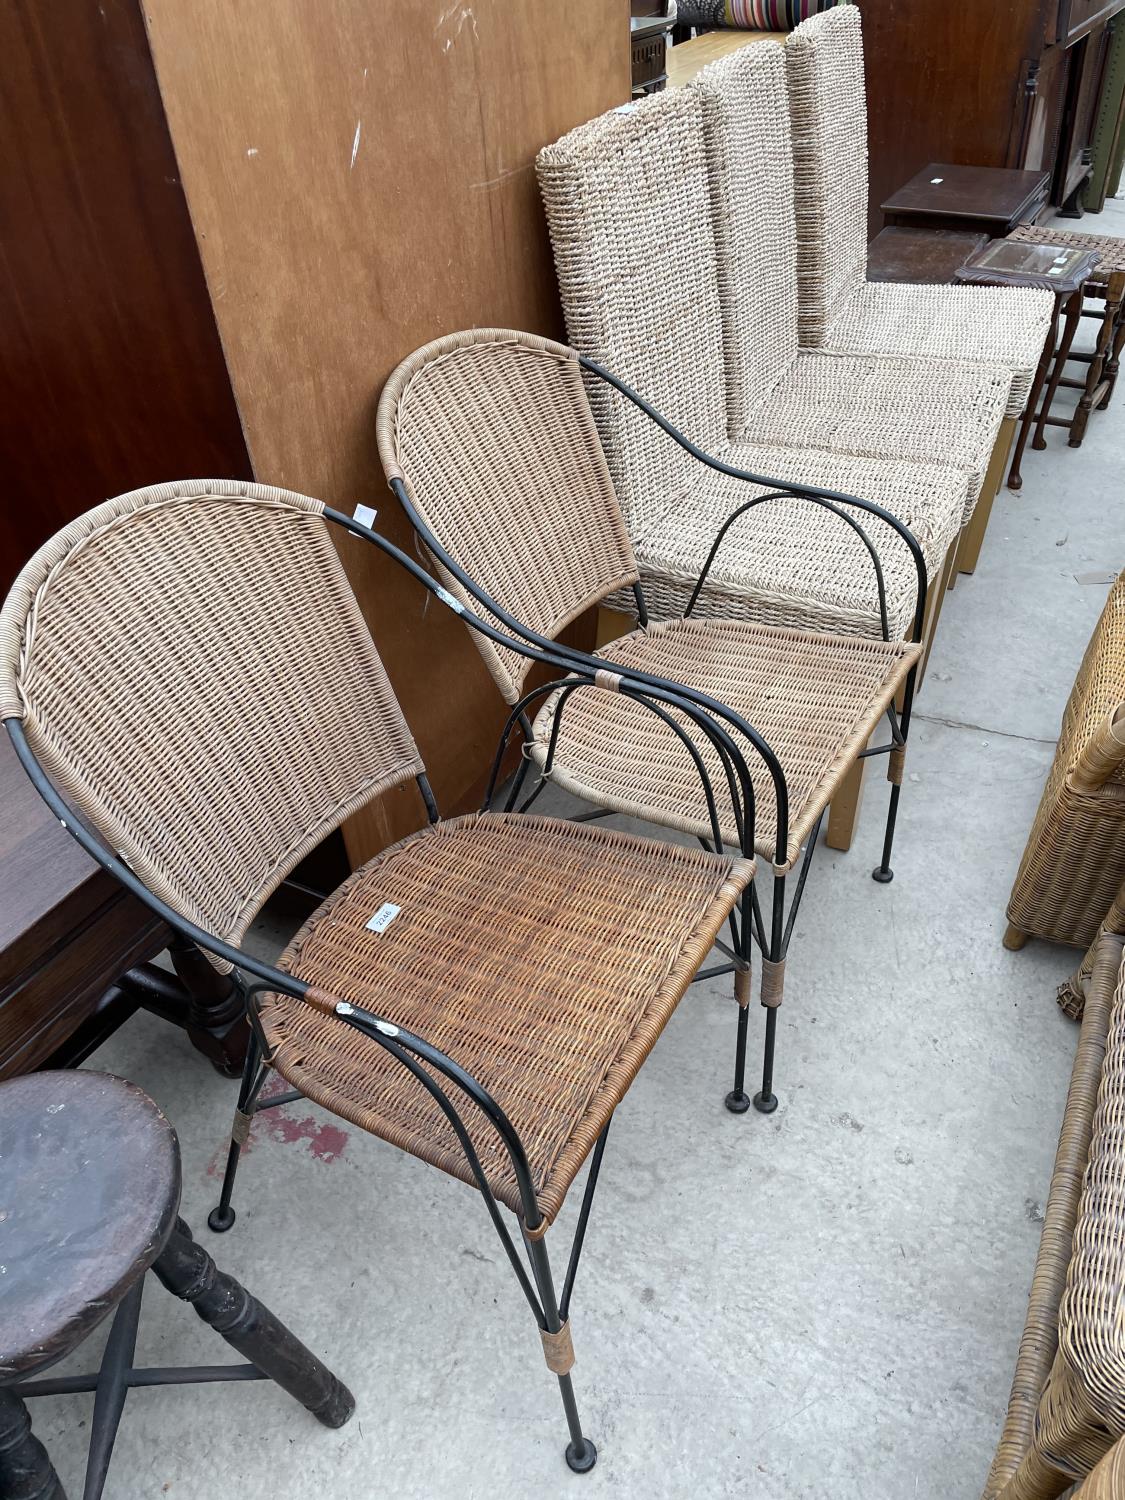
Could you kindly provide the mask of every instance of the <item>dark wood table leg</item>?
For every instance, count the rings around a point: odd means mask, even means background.
[[[341,1427],[354,1412],[354,1398],[348,1389],[265,1307],[230,1276],[218,1270],[207,1251],[194,1240],[186,1223],[178,1218],[170,1240],[152,1268],[161,1283],[176,1296],[192,1304],[200,1317],[248,1360],[290,1394],[327,1427]]]
[[[1076,448],[1081,446],[1095,402],[1100,400],[1108,383],[1107,369],[1113,338],[1121,317],[1122,295],[1125,290],[1125,278],[1119,275],[1111,277],[1105,293],[1104,314],[1100,322],[1094,351],[1088,366],[1086,381],[1070,427],[1069,446]]]
[[[168,944],[175,975],[154,964],[139,965],[124,975],[119,984],[143,1008],[183,1027],[194,1047],[211,1061],[212,1065],[226,1077],[240,1077],[250,1034],[243,997],[230,975],[219,972],[196,945],[181,939],[174,939]]]
[[[10,1389],[0,1387],[0,1494],[7,1500],[66,1500],[65,1492],[43,1445],[32,1433],[29,1413],[23,1400]]]
[[[1055,356],[1054,365],[1037,418],[1036,430],[1032,442],[1033,449],[1039,450],[1046,449],[1045,432],[1052,405],[1080,322],[1084,296],[1084,289],[1080,288],[1066,299],[1064,306],[1064,319],[1062,333]]]
[[[1052,319],[1032,384],[1025,409],[1020,421],[1020,426],[1007,481],[1008,487],[1013,490],[1019,490],[1022,486],[1021,464],[1022,459],[1036,414],[1052,356],[1056,348],[1061,299],[1056,295]]]
[[[1125,346],[1125,303],[1119,307],[1110,353],[1105,372],[1107,388],[1098,406],[1098,410],[1107,410],[1110,404],[1118,376],[1122,351]]]

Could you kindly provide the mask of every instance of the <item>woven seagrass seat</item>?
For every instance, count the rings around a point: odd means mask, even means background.
[[[1014,882],[1007,910],[1009,924],[1004,945],[1017,950],[1031,936],[1087,948],[1125,879],[1125,571],[1114,584],[1084,656],[1064,713],[1057,749]]]
[[[478,1079],[504,1109],[523,1141],[546,1223],[552,1222],[573,1179],[685,991],[750,870],[743,863],[590,825],[513,814],[475,816],[443,822],[375,856],[318,909],[290,944],[279,963],[318,987],[353,1001],[433,1042]],[[291,1083],[344,1118],[466,1181],[474,1180],[456,1138],[437,1106],[382,1048],[341,1021],[284,996],[270,995],[262,1005],[262,1022],[274,1065]],[[495,1196],[518,1214],[521,1206],[510,1163],[496,1133],[477,1128],[474,1141]],[[386,930],[376,935],[365,925],[386,901],[401,909]]]
[[[540,1331],[545,1360],[558,1381],[569,1430],[568,1465],[585,1472],[597,1456],[579,1421],[571,1377],[570,1300],[611,1117],[721,929],[747,904],[754,863],[747,838],[736,856],[549,818],[485,812],[443,824],[416,746],[332,542],[330,526],[352,532],[411,573],[435,604],[466,612],[419,564],[370,529],[308,497],[256,484],[190,480],[124,494],[73,520],[24,566],[0,612],[0,714],[18,756],[51,809],[87,852],[171,927],[179,943],[231,971],[251,1032],[213,1231],[232,1228],[235,1173],[255,1115],[305,1094],[367,1130],[477,1187]],[[314,912],[278,968],[238,945],[265,901],[316,843],[386,792],[414,787],[420,830],[367,864]],[[596,667],[510,637],[475,618],[493,657],[525,672],[532,660],[605,697]],[[545,1238],[576,1172],[590,1158],[562,1289],[556,1294]],[[623,689],[667,718],[673,710],[710,721],[672,687],[629,680]],[[275,1068],[298,1092],[262,1093]],[[501,1205],[518,1215],[514,1237]]]
[[[880,635],[879,595],[875,576],[863,542],[850,528],[826,517],[817,518],[802,501],[764,505],[744,515],[726,537],[694,610],[697,615],[872,637]],[[929,571],[935,577],[964,509],[965,484],[949,469],[886,460],[845,460],[821,450],[794,451],[731,444],[722,455],[738,467],[762,474],[781,474],[799,484],[833,490],[846,478],[864,498],[880,505],[908,527],[921,546]],[[659,619],[682,615],[721,525],[743,501],[766,490],[707,468],[698,468],[694,482],[633,537],[637,562],[650,610]],[[890,639],[904,639],[910,635],[916,605],[917,577],[913,561],[888,525],[876,517],[866,517],[864,526],[879,552],[886,592]],[[619,590],[606,603],[623,614],[635,613],[635,602],[628,590]]]
[[[1005,394],[1002,378],[949,366],[912,365],[906,382],[900,361],[840,361],[798,354],[791,207],[777,202],[789,166],[780,50],[762,42],[745,52],[771,56],[777,96],[751,149],[746,171],[767,179],[746,222],[762,231],[737,284],[724,275],[715,237],[723,224],[713,205],[705,142],[704,93],[697,87],[650,97],[581,126],[540,152],[537,162],[569,337],[574,348],[641,392],[674,426],[717,458],[741,465],[741,444],[776,450],[767,473],[871,498],[915,529],[935,578],[976,492]],[[784,517],[792,545],[777,549],[774,522],[763,515],[737,540],[748,588],[722,588],[718,609],[799,628],[852,632],[877,615],[868,558],[840,541],[840,526],[814,510],[797,507]],[[589,399],[631,539],[644,551],[645,578],[677,577],[713,482],[615,391],[592,382]],[[755,578],[773,578],[774,603],[766,614]],[[853,602],[841,608],[839,577],[846,569]],[[880,550],[887,565],[895,568],[894,548]],[[746,303],[746,288],[758,288],[756,302]],[[655,277],[660,297],[647,291]]]
[[[906,643],[847,637],[829,638],[737,621],[691,619],[655,625],[614,642],[600,653],[621,665],[665,677],[718,697],[753,723],[780,759],[789,799],[788,847],[778,849],[776,807],[772,786],[765,778],[756,793],[755,841],[759,853],[791,866],[848,767],[882,717],[921,648]],[[552,776],[560,785],[602,807],[664,823],[704,838],[711,831],[701,787],[687,750],[638,705],[602,695],[578,694],[566,708],[557,738]],[[534,723],[533,756],[541,766],[545,761],[558,702],[557,695],[546,703]],[[704,750],[705,758],[714,762],[713,777],[725,839],[738,844],[730,801],[718,772],[716,755]]]
[[[785,43],[795,180],[796,235],[801,345],[851,355],[899,355],[935,360],[970,361],[1003,366],[1009,375],[1006,415],[1017,419],[1024,408],[1052,321],[1053,299],[1049,292],[1028,288],[987,288],[866,282],[868,200],[867,117],[860,8],[846,4],[810,18],[792,31]]]

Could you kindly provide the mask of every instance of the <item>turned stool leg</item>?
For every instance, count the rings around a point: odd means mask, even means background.
[[[32,1434],[30,1418],[24,1401],[10,1389],[0,1387],[0,1494],[7,1500],[66,1500],[65,1492],[42,1443]]]
[[[1015,449],[1013,454],[1007,483],[1010,489],[1019,490],[1022,486],[1021,465],[1027,442],[1033,426],[1052,357],[1057,344],[1062,300],[1056,294],[1051,323],[1040,359],[1036,369],[1026,407],[1021,417]]]
[[[1054,365],[1037,418],[1037,423],[1032,443],[1034,449],[1041,450],[1046,448],[1045,430],[1055,396],[1067,362],[1080,321],[1083,304],[1083,290],[1080,288],[1066,300],[1062,333],[1054,361]]]
[[[201,1318],[247,1359],[290,1394],[326,1426],[341,1427],[354,1412],[354,1399],[349,1390],[266,1308],[233,1278],[218,1270],[207,1251],[193,1240],[189,1227],[179,1218],[171,1238],[151,1269],[168,1291],[193,1305]]]

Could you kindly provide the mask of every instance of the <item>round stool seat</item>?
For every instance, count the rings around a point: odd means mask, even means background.
[[[116,1077],[83,1070],[35,1073],[0,1084],[0,1382],[21,1376],[68,1353],[108,1314],[162,1251],[174,1224],[180,1195],[179,1150],[176,1135],[165,1116],[142,1090]]]

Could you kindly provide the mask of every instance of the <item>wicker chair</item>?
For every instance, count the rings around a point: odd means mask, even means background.
[[[788,78],[794,164],[800,341],[803,347],[846,355],[900,355],[930,360],[973,361],[1004,367],[1010,379],[1006,405],[1007,429],[1000,439],[1001,457],[974,524],[967,532],[958,562],[963,572],[973,570],[1016,421],[1023,411],[1053,322],[1053,295],[1035,288],[986,288],[867,282],[866,275],[868,224],[867,115],[860,8],[843,5],[807,20],[790,33],[783,48]]]
[[[1011,893],[1004,946],[1020,949],[1030,935],[1087,948],[1125,878],[1125,571],[1114,585],[1083,659],[1064,714],[1058,746]]]
[[[1006,415],[1016,419],[1022,414],[1051,323],[1053,300],[1051,293],[1031,288],[985,288],[867,282],[866,277],[868,223],[867,117],[860,8],[851,3],[809,18],[791,32],[785,44],[796,189],[796,225],[800,339],[803,346],[851,354],[879,354],[1000,364],[1011,373]]]
[[[1097,1466],[1115,1441],[1125,1435],[1125,1328],[1121,1316],[1121,1290],[1125,1280],[1125,971],[1121,936],[1103,936],[1086,990],[1086,1007],[1067,1102],[1006,1422],[984,1491],[984,1500],[1053,1500]],[[1107,1472],[1121,1473],[1119,1454]]]
[[[1097,950],[1101,939],[1107,932],[1113,934],[1125,933],[1125,883],[1117,894],[1092,943],[1083,958],[1078,970],[1058,987],[1057,1000],[1060,1007],[1071,1019],[1080,1021],[1084,1013],[1086,985],[1092,973]]]
[[[222,1195],[210,1227],[227,1229],[238,1155],[272,1068],[306,1097],[479,1190],[541,1331],[546,1363],[559,1378],[571,1438],[566,1458],[573,1469],[591,1468],[596,1451],[579,1424],[570,1375],[569,1300],[610,1117],[753,876],[753,861],[555,819],[486,813],[440,822],[419,756],[334,549],[326,520],[373,541],[451,605],[421,568],[369,530],[301,495],[257,485],[199,480],[142,490],[107,502],[68,525],[25,566],[0,613],[0,712],[20,759],[51,807],[87,851],[180,933],[239,975],[253,1025]],[[431,824],[373,858],[317,908],[275,968],[237,946],[263,902],[313,843],[387,789],[415,781]],[[575,1175],[593,1152],[564,1288],[556,1300],[544,1238]],[[696,713],[689,704],[621,675],[613,703],[644,701],[666,717]],[[513,644],[482,620],[492,648],[550,663],[548,654]],[[602,694],[591,673],[561,662],[569,689]],[[513,1211],[530,1260],[530,1275],[500,1210]]]
[[[798,354],[791,210],[784,206],[788,168],[784,67],[776,44],[760,43],[729,60],[755,59],[773,94],[772,110],[758,97],[759,130],[746,170],[770,185],[753,199],[762,223],[761,241],[743,247],[749,257],[735,281],[724,275],[712,220],[714,178],[708,174],[705,127],[725,64],[704,69],[694,87],[645,99],[583,125],[540,152],[537,165],[572,346],[635,387],[701,446],[739,468],[868,497],[908,525],[923,547],[929,573],[936,578],[980,485],[1007,397],[1008,375],[952,363]],[[821,516],[765,509],[742,527],[700,602],[702,611],[830,632],[875,634],[878,629],[876,590],[863,548],[841,548],[838,530]],[[692,467],[614,391],[595,386],[590,397],[646,588],[662,614],[682,613],[718,522],[739,500],[729,480]],[[912,614],[913,571],[892,545],[882,549],[892,599],[892,635],[906,634]],[[732,293],[760,283],[769,290],[757,304]],[[611,606],[628,611],[631,601],[622,594]]]
[[[1115,1444],[1076,1492],[1076,1500],[1120,1500],[1125,1493],[1125,1438]]]
[[[731,708],[728,724],[764,770],[754,782],[751,831],[738,824],[715,749],[698,745],[716,790],[717,810],[702,799],[692,747],[659,737],[632,704],[614,708],[609,698],[525,688],[524,665],[476,637],[541,777],[528,805],[548,778],[602,810],[635,815],[715,844],[748,839],[773,863],[774,881],[768,935],[754,897],[754,930],[763,954],[761,1001],[767,1010],[763,1081],[753,1104],[772,1113],[776,1010],[782,999],[786,951],[824,810],[839,782],[862,754],[889,753],[890,809],[878,881],[891,880],[890,859],[912,703],[926,581],[922,552],[905,527],[866,502],[772,481],[773,493],[746,484],[744,506],[822,509],[844,537],[856,522],[880,517],[915,570],[913,642],[889,639],[885,598],[881,638],[815,633],[741,619],[698,618],[692,609],[706,581],[706,566],[682,615],[649,625],[645,594],[583,385],[583,371],[596,378],[598,368],[565,346],[509,330],[473,330],[443,338],[415,352],[393,372],[380,398],[377,420],[380,455],[392,488],[435,559],[450,593],[543,648],[576,616],[619,590],[629,590],[643,627],[602,647],[594,659],[571,655],[611,685],[621,670],[643,681],[670,681],[698,694],[700,706]],[[739,1113],[751,1104],[744,1087],[751,932],[745,918],[733,945],[739,1006],[734,1085],[726,1105]],[[863,750],[885,713],[891,721],[891,743]],[[802,844],[807,847],[787,919],[785,880],[799,860]],[[892,705],[899,687],[905,689],[901,718]],[[708,565],[723,542],[724,525],[713,541]],[[676,430],[641,402],[668,434]],[[636,397],[614,378],[615,393]],[[702,465],[715,462],[691,447]],[[545,696],[533,725],[528,716]]]

